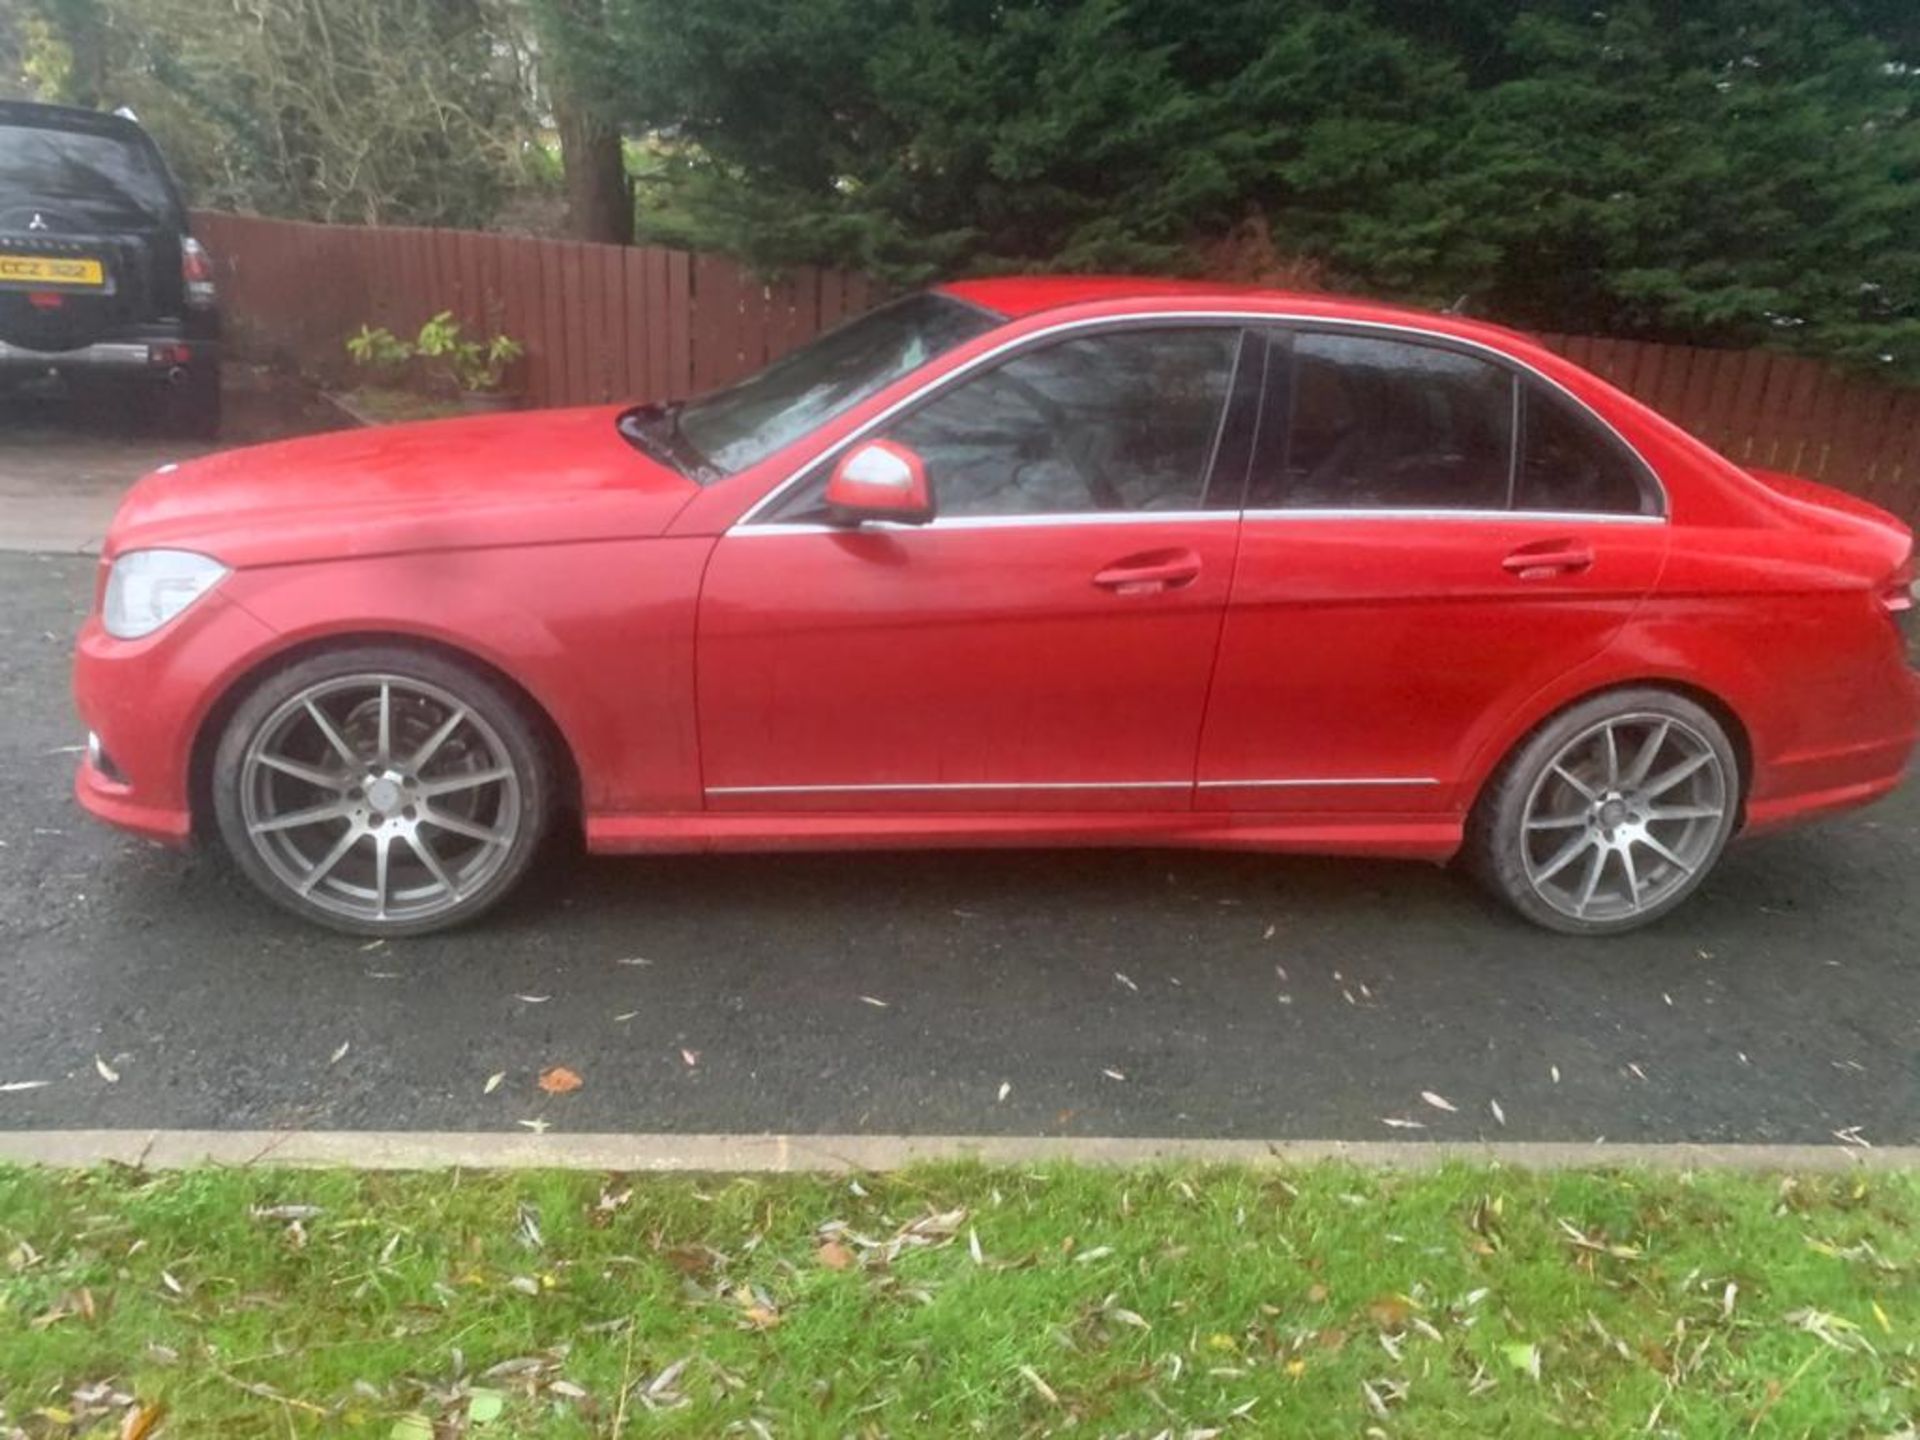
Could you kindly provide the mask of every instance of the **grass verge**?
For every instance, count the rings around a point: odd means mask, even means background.
[[[1920,1402],[1917,1176],[1524,1172],[1463,1164],[1424,1174],[1352,1170],[991,1168],[955,1164],[858,1179],[206,1170],[163,1174],[0,1169],[0,1437],[447,1437],[1178,1434],[1324,1436],[1907,1435]]]

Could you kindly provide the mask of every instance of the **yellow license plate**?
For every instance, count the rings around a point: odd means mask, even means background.
[[[99,259],[0,254],[0,283],[35,284],[99,288],[105,285],[104,265]]]

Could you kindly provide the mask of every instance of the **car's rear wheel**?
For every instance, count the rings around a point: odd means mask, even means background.
[[[214,803],[223,839],[241,868],[270,898],[303,917],[348,933],[385,936],[423,933],[470,920],[501,900],[529,868],[544,834],[552,797],[552,768],[534,728],[513,698],[478,671],[426,651],[372,645],[330,652],[299,662],[267,679],[240,704],[223,733],[214,761]]]
[[[1737,757],[1724,727],[1708,710],[1684,696],[1658,689],[1639,688],[1603,694],[1570,708],[1537,730],[1504,762],[1469,823],[1469,859],[1490,887],[1529,920],[1571,934],[1608,934],[1639,927],[1671,911],[1693,891],[1716,863],[1737,821],[1740,779]]]

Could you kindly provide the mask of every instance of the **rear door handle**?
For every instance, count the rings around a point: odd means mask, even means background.
[[[1520,580],[1536,580],[1583,572],[1591,568],[1595,560],[1594,551],[1582,544],[1564,541],[1547,541],[1525,545],[1509,553],[1502,561],[1503,568]]]
[[[1200,555],[1189,549],[1181,548],[1138,553],[1118,560],[1094,574],[1092,584],[1120,595],[1152,594],[1182,588],[1196,580],[1201,572]]]

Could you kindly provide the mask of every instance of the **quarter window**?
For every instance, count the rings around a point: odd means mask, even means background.
[[[1347,334],[1301,333],[1293,339],[1291,365],[1272,367],[1289,389],[1282,412],[1291,418],[1284,454],[1256,466],[1253,505],[1295,508],[1506,509],[1513,462],[1514,378],[1495,364],[1440,347]]]
[[[1517,478],[1515,505],[1517,509],[1595,513],[1658,513],[1635,461],[1587,415],[1562,396],[1538,385],[1527,385],[1524,405],[1522,458]]]

